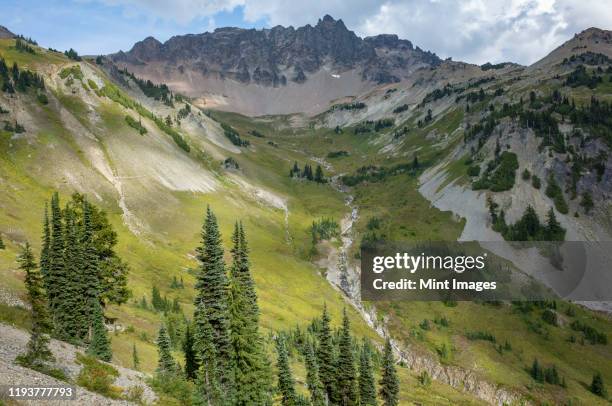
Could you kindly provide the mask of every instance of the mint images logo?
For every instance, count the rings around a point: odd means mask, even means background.
[[[415,256],[405,252],[403,253],[397,253],[393,256],[374,256],[372,264],[372,271],[375,273],[381,273],[387,270],[393,269],[404,270],[413,274],[420,269],[430,270],[431,269],[438,269],[460,273],[465,271],[474,269],[481,270],[485,268],[485,261],[487,253],[477,256],[466,256],[460,255],[456,256],[426,255],[423,253]]]
[[[363,246],[361,252],[361,295],[364,300],[404,300],[427,301],[450,300],[546,300],[562,298],[571,300],[612,301],[612,282],[607,271],[612,249],[612,242],[508,242],[504,241],[486,242],[431,242],[377,243]]]

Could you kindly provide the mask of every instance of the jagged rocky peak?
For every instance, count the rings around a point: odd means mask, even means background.
[[[309,76],[325,66],[337,71],[356,70],[361,73],[363,80],[379,83],[397,82],[419,67],[437,65],[441,60],[434,54],[414,47],[410,41],[400,39],[395,35],[380,35],[363,39],[347,28],[342,20],[326,15],[313,26],[309,24],[299,28],[278,26],[261,30],[230,27],[217,29],[213,32],[175,36],[162,44],[151,36],[137,43],[127,52],[120,52],[110,56],[116,63],[124,65],[142,66],[152,62],[162,63],[169,67],[180,67],[181,71],[190,70],[206,75],[232,79],[245,83],[252,82],[269,86],[282,86],[290,82],[305,83]]]

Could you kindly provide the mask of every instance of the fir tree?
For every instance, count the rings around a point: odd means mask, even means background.
[[[314,178],[315,182],[320,183],[325,183],[325,179],[324,176],[323,171],[320,165],[317,165]]]
[[[338,401],[342,405],[348,406],[357,404],[357,381],[354,357],[353,358],[352,338],[350,332],[350,322],[345,308],[343,314],[342,328],[340,333],[339,350],[337,365],[336,381]]]
[[[213,341],[215,345],[218,370],[222,386],[226,390],[231,389],[231,374],[232,368],[231,364],[232,352],[230,333],[229,297],[229,289],[223,256],[223,249],[221,245],[221,238],[216,217],[208,206],[202,233],[202,245],[198,249],[198,258],[201,264],[196,283],[196,305],[201,301],[206,309],[206,316],[213,331]]]
[[[199,367],[198,366],[196,381],[196,390],[194,396],[194,404],[199,405],[216,405],[221,398],[221,390],[219,382],[219,375],[217,371],[216,351],[214,343],[214,333],[208,319],[203,301],[199,301],[196,306],[194,314],[194,350]]]
[[[159,356],[158,363],[157,372],[160,374],[171,374],[176,372],[176,364],[172,356],[171,351],[171,346],[170,339],[167,332],[166,327],[162,324],[159,330],[158,337],[156,342]]]
[[[198,367],[196,356],[194,349],[194,344],[193,333],[192,335],[190,324],[187,324],[182,345],[182,347],[185,359],[185,374],[187,379],[191,380],[195,379]]]
[[[43,232],[41,252],[40,261],[40,269],[44,279],[46,278],[49,272],[50,263],[50,259],[49,257],[50,253],[51,237],[49,220],[47,203],[45,203],[45,206],[43,222]]]
[[[88,354],[107,362],[110,362],[112,358],[112,354],[109,337],[105,326],[103,313],[99,302],[95,299],[89,299],[93,301],[89,306],[94,309],[92,332],[92,337],[87,350]]]
[[[2,239],[2,235],[0,233],[0,250],[4,250],[5,248],[5,247],[4,243]]]
[[[91,332],[94,320],[92,316],[95,314],[96,303],[100,303],[99,294],[100,289],[99,282],[99,275],[100,271],[98,262],[99,258],[94,243],[94,237],[93,226],[91,216],[91,206],[85,199],[83,202],[83,221],[81,239],[80,243],[81,247],[82,261],[82,278],[81,282],[82,298],[84,304],[83,309],[83,317],[85,324],[86,335],[91,336]]]
[[[319,367],[319,373],[320,379],[323,385],[326,396],[326,400],[330,401],[334,399],[334,386],[336,378],[336,372],[333,345],[330,324],[330,318],[325,303],[321,320],[321,326],[318,337],[319,341],[319,345],[317,349],[317,359]]]
[[[376,394],[376,390],[374,377],[371,362],[370,344],[364,340],[360,356],[359,377],[359,397],[361,406],[377,406]]]
[[[538,382],[543,382],[544,380],[544,373],[537,359],[537,358],[533,361],[530,373],[533,379],[537,381]]]
[[[44,290],[42,277],[36,266],[35,260],[30,247],[29,243],[26,242],[18,258],[18,262],[21,270],[25,272],[25,281],[28,297],[32,310],[32,326],[30,339],[27,345],[26,353],[19,356],[19,360],[26,365],[39,365],[47,361],[53,361],[54,358],[48,346],[49,342],[49,338],[47,334],[51,328],[46,299]]]
[[[135,370],[139,370],[140,366],[140,362],[135,343],[133,343],[132,357],[133,365],[133,369]]]
[[[395,362],[390,340],[388,338],[385,344],[382,362],[382,367],[379,394],[382,400],[384,406],[395,406],[399,404],[399,382],[395,368]]]
[[[310,401],[313,406],[326,406],[324,389],[319,377],[319,370],[312,343],[308,343],[306,346],[305,362],[307,371],[306,382],[307,387],[310,394]]]
[[[592,382],[590,386],[590,391],[594,394],[601,397],[605,397],[607,396],[607,392],[604,385],[603,378],[600,372],[597,372],[593,377]]]
[[[232,270],[230,311],[231,319],[232,364],[234,368],[234,381],[235,387],[233,405],[267,404],[270,400],[270,372],[266,365],[267,363],[262,341],[258,329],[258,313],[254,285],[248,267],[248,252],[246,238],[241,225],[236,224],[233,239],[234,245],[231,251],[233,259]]]
[[[64,235],[59,198],[58,194],[54,193],[51,200],[51,239],[49,253],[49,267],[45,282],[50,308],[54,317],[54,323],[56,327],[56,333],[59,328],[57,324],[58,306],[58,301],[57,296],[61,288],[66,286],[67,282],[66,274],[64,264]]]
[[[295,388],[295,384],[289,364],[288,354],[284,339],[283,337],[279,337],[276,342],[277,356],[278,384],[278,390],[281,395],[281,405],[286,406],[295,406],[298,398]]]

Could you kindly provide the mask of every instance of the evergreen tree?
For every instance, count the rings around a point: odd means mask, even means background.
[[[232,270],[230,311],[231,317],[231,329],[232,357],[231,364],[234,368],[234,381],[235,387],[233,405],[266,404],[270,402],[270,372],[266,365],[267,361],[263,347],[263,343],[258,330],[258,313],[254,287],[248,266],[248,250],[243,228],[236,223],[233,239],[234,245],[231,251],[233,259]]]
[[[315,182],[320,183],[325,183],[325,179],[324,176],[323,171],[320,165],[317,165],[314,178]]]
[[[216,349],[214,343],[214,333],[208,319],[203,301],[199,301],[196,306],[194,314],[194,350],[199,367],[198,366],[196,381],[196,389],[194,397],[194,405],[216,405],[221,398],[221,390],[219,382],[219,375],[217,371]]]
[[[140,362],[135,343],[133,343],[133,349],[132,353],[133,367],[134,370],[139,370],[140,366]]]
[[[185,359],[185,374],[187,379],[191,380],[195,379],[198,367],[198,363],[196,357],[194,349],[194,344],[193,333],[192,335],[190,324],[187,324],[182,345],[184,355]]]
[[[370,346],[368,342],[364,341],[360,355],[359,378],[359,397],[361,406],[377,406],[376,394],[376,390],[374,377],[371,362]]]
[[[336,377],[337,393],[339,404],[344,406],[348,406],[357,404],[357,380],[353,353],[352,338],[350,332],[350,322],[345,308],[343,314],[343,319],[342,328],[340,333],[339,348]]]
[[[382,362],[382,367],[379,394],[382,400],[384,406],[395,406],[399,404],[399,382],[395,368],[395,362],[390,340],[388,338],[385,344]]]
[[[49,220],[47,203],[45,203],[45,206],[43,222],[43,232],[41,252],[40,261],[40,268],[43,278],[46,278],[49,272],[50,263],[50,259],[49,257],[50,253],[51,237]]]
[[[336,378],[336,372],[333,345],[330,324],[330,318],[325,303],[321,320],[321,325],[318,337],[319,341],[319,345],[317,349],[317,359],[319,367],[319,376],[324,388],[324,391],[326,395],[326,400],[330,401],[334,399],[334,386]]]
[[[25,272],[25,281],[28,297],[32,310],[32,326],[30,339],[27,345],[26,353],[19,356],[19,360],[28,365],[38,365],[47,361],[53,361],[54,358],[48,346],[49,342],[49,338],[47,334],[51,328],[46,299],[44,290],[42,277],[36,266],[35,260],[30,247],[29,243],[26,242],[18,258],[18,262],[21,270]]]
[[[83,221],[81,239],[80,243],[82,259],[82,278],[81,283],[82,299],[85,306],[83,306],[83,317],[85,324],[84,328],[88,337],[92,335],[93,317],[95,311],[96,303],[100,303],[99,294],[100,289],[99,282],[99,275],[100,271],[98,262],[99,258],[94,243],[94,237],[92,220],[91,215],[91,206],[85,199],[83,202]]]
[[[2,235],[0,233],[0,250],[1,250],[5,249],[5,245],[2,239]]]
[[[157,341],[157,346],[159,358],[158,363],[157,372],[160,374],[175,373],[177,367],[171,353],[171,344],[170,339],[167,333],[166,327],[162,324],[159,330]]]
[[[289,364],[288,354],[284,339],[283,337],[279,337],[276,342],[277,355],[278,383],[278,390],[281,395],[281,405],[286,406],[295,406],[298,398],[295,388],[295,384]]]
[[[592,382],[590,386],[590,391],[594,394],[601,397],[605,397],[607,396],[607,392],[604,385],[603,378],[600,372],[597,372],[593,377]]]
[[[57,321],[58,309],[58,293],[67,283],[67,279],[64,264],[64,235],[59,198],[58,194],[54,193],[51,200],[51,239],[49,253],[49,267],[45,282],[50,308],[52,312],[56,329],[56,333],[59,328]]]
[[[538,382],[543,382],[544,380],[544,373],[537,359],[537,358],[533,361],[530,373],[533,379],[537,381]]]
[[[231,364],[232,348],[230,333],[229,296],[228,281],[226,273],[220,234],[216,217],[208,206],[202,233],[202,245],[198,249],[198,258],[201,264],[196,283],[196,305],[201,302],[206,310],[205,314],[213,331],[213,341],[215,345],[218,371],[223,389],[227,390],[231,388],[232,368]]]
[[[99,302],[95,299],[89,299],[93,302],[90,305],[94,312],[93,317],[92,336],[87,351],[88,354],[96,357],[106,362],[110,362],[112,358],[112,352],[108,335],[104,322],[103,312]]]
[[[551,207],[548,212],[545,230],[545,239],[552,241],[563,241],[565,238],[565,233],[566,231],[560,224],[557,220],[553,208]]]
[[[313,406],[326,406],[324,389],[319,377],[319,370],[312,343],[307,343],[306,348],[305,361],[307,373],[306,380],[306,384],[310,394],[310,401]]]

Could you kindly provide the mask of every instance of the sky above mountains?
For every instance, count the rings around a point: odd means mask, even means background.
[[[475,63],[511,61],[526,64],[533,63],[578,32],[593,26],[612,30],[612,8],[607,0],[353,0],[312,0],[306,1],[264,0],[3,0],[0,4],[0,24],[6,26],[14,32],[33,37],[42,45],[62,50],[72,47],[82,54],[103,54],[130,49],[133,43],[151,35],[164,42],[173,35],[211,31],[218,27],[235,26],[247,28],[313,24],[327,13],[344,21],[348,28],[363,36],[392,33],[409,40],[422,48],[436,53],[441,57]]]

